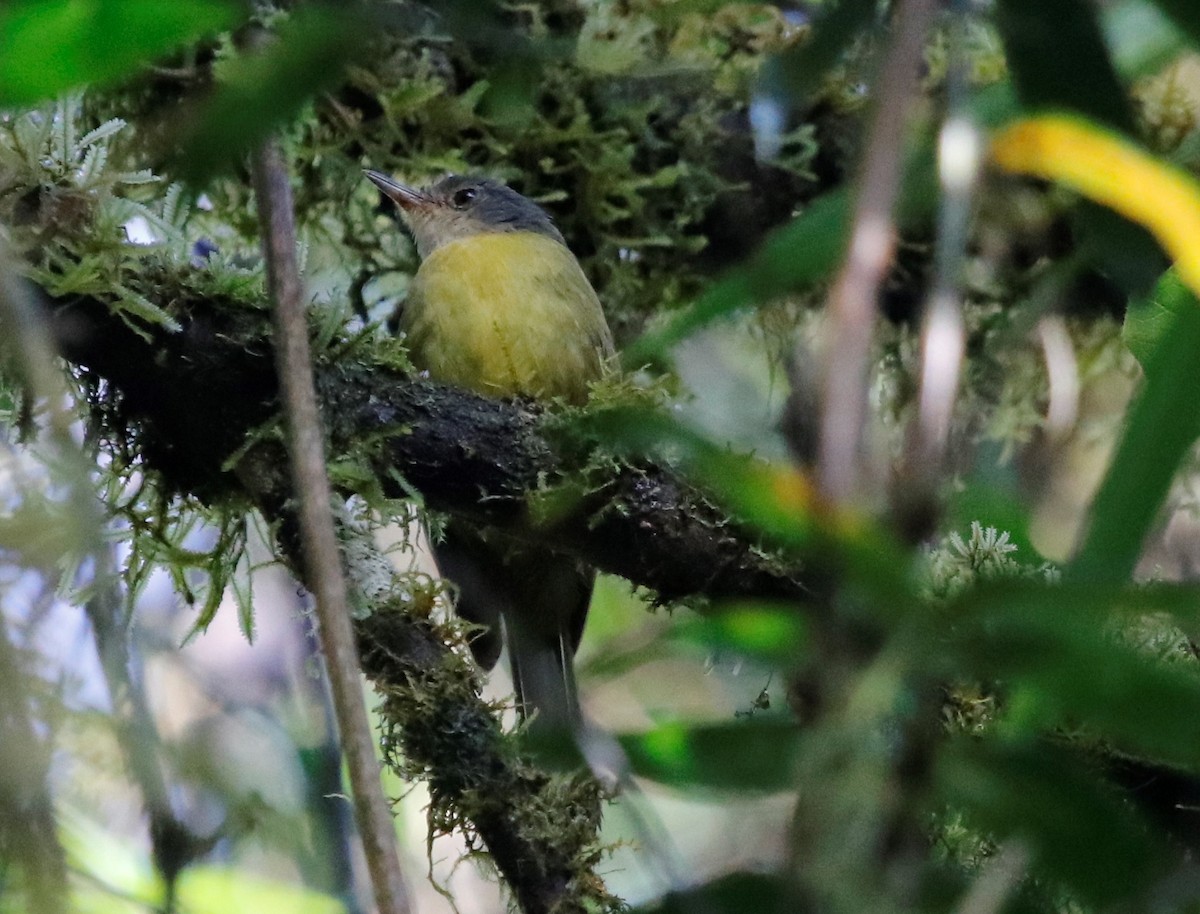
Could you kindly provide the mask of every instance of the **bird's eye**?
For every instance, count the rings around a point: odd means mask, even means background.
[[[473,188],[468,187],[459,190],[452,195],[452,202],[455,207],[459,209],[466,208],[475,198],[478,192]]]

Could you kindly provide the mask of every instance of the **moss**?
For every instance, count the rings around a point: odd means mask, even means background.
[[[1195,136],[1200,125],[1200,102],[1195,89],[1195,61],[1190,64],[1178,62],[1152,77],[1141,80],[1134,88],[1133,99],[1139,122],[1140,131],[1152,148],[1163,154],[1175,153],[1187,138]]]
[[[445,643],[464,644],[455,631],[444,630],[430,616],[419,622],[407,603],[389,611],[386,606],[358,625],[364,670],[372,677],[382,698],[383,742],[386,761],[405,777],[426,779],[430,792],[429,817],[431,836],[452,832],[465,836],[470,849],[488,851],[508,873],[524,873],[512,888],[519,897],[525,892],[554,891],[565,911],[616,910],[620,907],[593,872],[606,851],[597,841],[604,796],[597,782],[585,772],[550,774],[525,762],[517,736],[500,731],[496,715],[478,702],[479,677],[464,650],[444,656],[437,646]]]

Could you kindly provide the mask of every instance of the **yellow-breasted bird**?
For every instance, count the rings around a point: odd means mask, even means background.
[[[597,295],[548,214],[534,203],[496,180],[452,175],[421,191],[401,184],[377,171],[365,174],[395,204],[414,239],[421,261],[399,319],[414,364],[433,378],[494,397],[560,398],[580,403],[613,354],[612,338]],[[578,706],[572,663],[582,632],[594,582],[595,570],[546,549],[520,544],[499,533],[451,519],[433,551],[441,573],[458,586],[457,613],[485,628],[470,644],[478,663],[490,670],[501,651],[501,620],[511,660],[518,707],[526,717],[535,708],[543,726],[567,727],[577,722]]]

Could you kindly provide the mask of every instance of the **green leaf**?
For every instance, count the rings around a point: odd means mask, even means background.
[[[1128,898],[1145,888],[1154,875],[1163,850],[1141,820],[1111,791],[1083,772],[1075,758],[1047,743],[999,745],[995,740],[971,741],[959,740],[938,762],[934,779],[939,800],[964,812],[970,822],[998,841],[1018,840],[1032,852],[1034,868],[1042,875],[1060,881],[1087,903],[1101,905]]]
[[[805,619],[794,606],[765,606],[760,603],[736,606],[725,606],[712,613],[680,620],[671,628],[672,638],[686,643],[697,644],[707,649],[733,652],[774,666],[792,667],[798,664],[808,640],[808,628]]]
[[[1180,283],[1174,273],[1165,274],[1152,299],[1158,303],[1134,319],[1125,336],[1141,353],[1146,379],[1131,408],[1124,433],[1106,476],[1093,503],[1092,515],[1080,552],[1066,572],[1078,580],[1118,582],[1129,578],[1141,553],[1144,540],[1166,496],[1178,466],[1200,433],[1200,301]]]
[[[142,65],[200,37],[232,27],[238,19],[242,6],[229,0],[25,0],[7,3],[0,12],[0,106],[19,106],[37,103],[80,85],[110,83],[136,71]]]
[[[635,773],[650,780],[677,787],[749,791],[777,791],[794,787],[794,764],[800,731],[793,722],[774,718],[756,717],[748,720],[717,724],[691,725],[677,722],[663,725],[646,733],[625,735],[618,738],[629,757]]]
[[[1022,104],[1029,109],[1064,109],[1082,114],[1133,137],[1137,132],[1127,92],[1118,77],[1100,26],[1096,9],[1090,0],[1003,0],[997,6],[996,21],[1002,35],[1013,80]],[[1143,295],[1167,263],[1147,230],[1091,202],[1083,202],[1070,213],[1084,257],[1129,294]]]
[[[1049,585],[1014,581],[983,586],[963,596],[940,618],[949,622],[946,637],[935,639],[929,664],[941,665],[947,677],[1000,682],[1008,696],[1004,724],[1010,731],[1033,734],[1060,727],[1076,729],[1129,750],[1200,771],[1200,677],[1191,665],[1165,662],[1112,633],[1114,614],[1123,622],[1155,612],[1169,612],[1187,624],[1200,611],[1200,591],[1193,587],[1122,588],[1090,584]]]
[[[222,70],[223,78],[214,95],[191,116],[186,130],[180,170],[191,182],[200,183],[237,163],[242,156],[281,125],[291,121],[314,95],[340,78],[345,64],[362,50],[372,19],[364,10],[352,7],[336,10],[324,5],[313,4],[300,7],[279,29],[276,41],[265,49],[230,62]]]
[[[756,914],[770,914],[799,909],[790,903],[786,886],[779,878],[761,874],[743,873],[732,873],[711,882],[680,892],[672,893],[654,904],[634,910],[643,914],[742,914],[749,912]]]
[[[1171,331],[1177,321],[1187,319],[1187,313],[1196,310],[1197,301],[1182,282],[1174,270],[1164,275],[1151,294],[1131,304],[1127,310],[1122,332],[1122,339],[1145,371],[1148,367],[1154,353]]]

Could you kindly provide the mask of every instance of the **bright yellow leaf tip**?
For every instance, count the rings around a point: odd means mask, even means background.
[[[991,159],[1001,170],[1056,180],[1148,228],[1175,263],[1181,280],[1200,297],[1200,183],[1121,137],[1076,117],[1048,115],[1021,120],[1000,131],[991,141]]]

